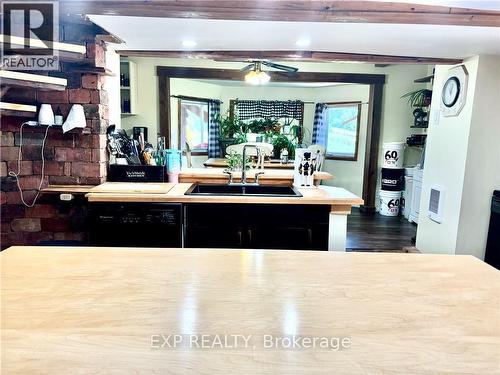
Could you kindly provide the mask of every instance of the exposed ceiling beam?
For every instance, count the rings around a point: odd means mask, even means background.
[[[271,76],[271,80],[275,82],[328,82],[347,83],[370,84],[381,84],[385,83],[385,74],[345,73],[315,72],[294,72],[270,71],[267,73]],[[157,66],[156,71],[157,75],[172,78],[207,79],[232,80],[242,81],[244,74],[241,70],[235,69],[196,68],[188,67],[179,67]]]
[[[154,0],[144,1],[132,0],[128,1],[106,0],[60,0],[60,6],[61,14],[89,14],[131,16],[177,18],[187,18],[233,20],[287,21],[300,22],[335,22],[425,24],[479,26],[500,27],[500,11],[484,10],[394,2],[364,1],[318,1],[262,0],[258,1],[226,0],[207,0],[203,1],[181,0]]]
[[[117,52],[123,56],[148,57],[179,58],[187,58],[208,59],[220,61],[263,60],[270,59],[288,61],[319,62],[364,62],[376,64],[431,64],[435,65],[442,64],[452,65],[462,63],[461,59],[436,58],[418,57],[379,55],[309,51],[188,51],[158,51],[118,50]]]

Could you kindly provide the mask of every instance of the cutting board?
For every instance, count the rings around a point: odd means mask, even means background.
[[[101,193],[132,194],[166,194],[173,188],[174,184],[170,183],[136,183],[114,182],[108,182],[97,186],[91,189],[89,193]]]

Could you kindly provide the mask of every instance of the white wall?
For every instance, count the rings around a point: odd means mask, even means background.
[[[474,99],[474,107],[469,134],[469,146],[467,150],[467,158],[465,170],[465,182],[462,197],[462,207],[459,225],[456,254],[470,254],[479,258],[484,259],[490,214],[491,196],[494,189],[500,189],[500,56],[480,56]]]
[[[499,57],[476,56],[463,62],[469,74],[466,103],[460,114],[455,117],[443,117],[439,112],[441,103],[440,94],[450,66],[440,66],[436,68],[432,106],[426,154],[416,247],[421,251],[430,253],[471,254],[483,260],[490,212],[492,190],[500,188],[500,61]],[[444,215],[443,221],[440,225],[427,218],[430,189],[433,184],[445,188]]]

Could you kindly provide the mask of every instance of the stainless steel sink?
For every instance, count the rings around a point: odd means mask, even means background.
[[[257,185],[241,185],[233,184],[235,185],[221,184],[194,184],[186,191],[185,195],[225,196],[253,196],[300,197],[303,195],[292,186]]]

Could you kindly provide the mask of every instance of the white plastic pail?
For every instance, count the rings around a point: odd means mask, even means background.
[[[402,168],[403,164],[404,154],[404,142],[387,142],[383,144],[383,158],[384,156],[383,168]]]
[[[380,190],[379,196],[380,202],[380,214],[386,216],[398,216],[401,203],[401,191],[390,191]]]

